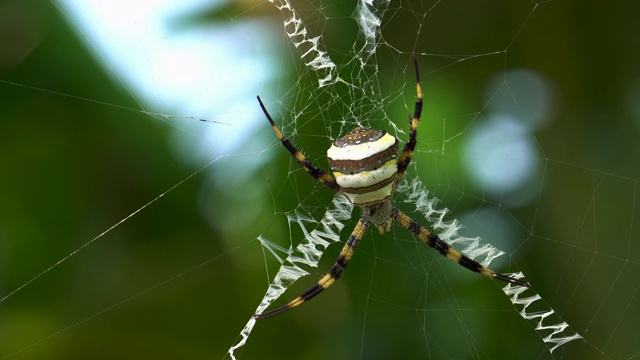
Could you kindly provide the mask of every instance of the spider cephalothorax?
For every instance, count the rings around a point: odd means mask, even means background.
[[[405,145],[398,159],[398,139],[384,131],[361,127],[357,127],[342,137],[335,140],[327,152],[327,159],[334,176],[315,166],[284,137],[267,111],[259,96],[258,100],[263,111],[279,139],[295,160],[313,177],[326,186],[346,197],[354,204],[362,208],[363,213],[361,217],[329,273],[309,289],[287,304],[271,311],[255,315],[256,320],[275,315],[297,306],[311,299],[326,289],[339,278],[351,259],[367,228],[372,224],[382,232],[389,231],[394,220],[439,253],[471,271],[520,286],[531,287],[528,283],[497,272],[484,266],[454,249],[441,239],[392,205],[390,199],[410,162],[416,145],[417,133],[423,103],[417,61],[414,53],[417,96],[413,116],[409,115],[410,131],[409,141]]]

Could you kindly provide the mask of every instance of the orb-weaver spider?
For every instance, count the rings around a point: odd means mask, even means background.
[[[415,69],[417,96],[413,116],[409,113],[410,131],[409,141],[406,143],[399,159],[397,159],[398,139],[384,131],[361,127],[357,127],[342,137],[335,140],[327,152],[327,159],[334,176],[315,166],[288,140],[283,136],[258,96],[259,103],[278,138],[294,159],[316,180],[347,198],[362,209],[362,215],[339,255],[330,272],[314,285],[286,305],[264,313],[253,315],[257,319],[263,319],[283,312],[310,300],[333,284],[341,275],[351,258],[368,227],[373,224],[383,233],[390,230],[392,220],[397,222],[439,253],[471,271],[493,278],[529,288],[528,283],[497,272],[486,267],[449,246],[436,234],[431,232],[392,205],[390,198],[404,174],[410,162],[416,145],[417,129],[419,124],[423,103],[417,59],[414,52],[413,59]]]

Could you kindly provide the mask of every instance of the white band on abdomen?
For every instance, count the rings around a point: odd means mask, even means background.
[[[360,144],[350,145],[343,147],[337,147],[332,145],[327,152],[327,156],[332,159],[337,161],[342,160],[361,160],[382,152],[393,146],[396,142],[396,138],[387,133],[375,142],[364,142]]]
[[[397,172],[396,159],[389,161],[378,169],[370,171],[362,171],[358,173],[348,175],[335,172],[336,182],[347,191],[350,189],[365,188],[376,184],[388,179]]]

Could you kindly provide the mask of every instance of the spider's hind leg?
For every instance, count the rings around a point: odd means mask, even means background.
[[[344,192],[337,183],[334,177],[323,170],[313,165],[290,141],[285,138],[275,123],[262,102],[259,96],[256,96],[264,113],[271,125],[278,138],[286,149],[287,149],[292,157],[302,166],[304,170],[321,183],[335,191],[344,195]]]
[[[405,145],[397,164],[398,170],[396,177],[396,184],[401,180],[405,172],[411,161],[417,142],[417,130],[421,116],[423,104],[423,94],[420,83],[419,71],[416,54],[414,52],[413,56],[416,79],[416,88],[417,98],[414,109],[413,116],[409,115],[410,133],[409,140]]]

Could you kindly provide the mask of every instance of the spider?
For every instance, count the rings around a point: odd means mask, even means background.
[[[390,230],[393,221],[397,222],[421,240],[444,256],[467,269],[485,276],[528,288],[530,284],[489,269],[451,247],[437,235],[415,221],[391,204],[390,198],[404,174],[411,160],[417,141],[417,132],[423,105],[423,97],[420,82],[417,58],[414,52],[413,59],[415,69],[417,96],[413,116],[409,113],[410,133],[409,139],[398,160],[398,139],[383,130],[376,130],[364,127],[357,127],[342,137],[336,139],[326,153],[333,176],[312,164],[291,142],[284,137],[258,96],[259,103],[278,138],[294,159],[316,180],[343,196],[362,209],[362,215],[328,274],[296,298],[285,305],[267,312],[253,315],[257,319],[262,319],[276,315],[300,305],[312,299],[332,285],[339,278],[351,259],[367,228],[373,224],[382,233]]]

